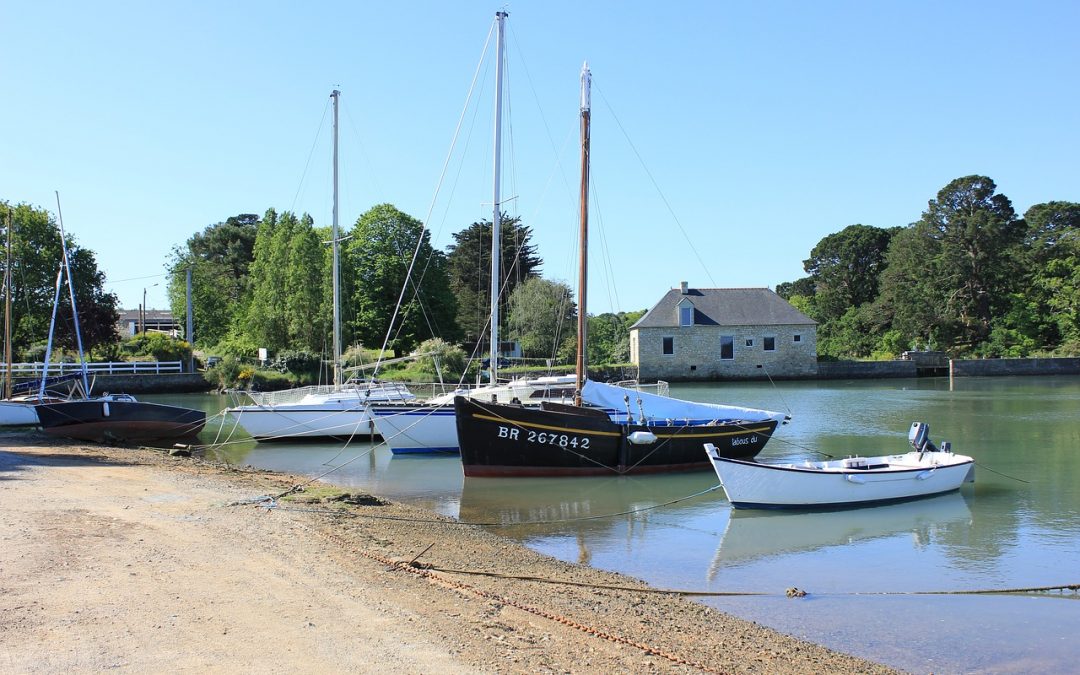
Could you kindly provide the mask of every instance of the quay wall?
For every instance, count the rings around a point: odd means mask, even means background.
[[[1017,358],[1013,359],[952,360],[953,376],[1008,376],[1031,375],[1075,375],[1080,374],[1080,358]]]
[[[156,393],[201,393],[211,391],[214,387],[204,378],[202,373],[172,373],[168,374],[106,375],[91,375],[91,384],[94,394],[111,393],[128,393],[133,394]]]

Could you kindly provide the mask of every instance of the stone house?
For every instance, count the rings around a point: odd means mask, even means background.
[[[640,379],[701,380],[814,377],[817,373],[816,322],[800,312],[773,291],[766,288],[719,289],[695,289],[682,282],[679,288],[672,289],[630,329],[630,360],[637,365]]]

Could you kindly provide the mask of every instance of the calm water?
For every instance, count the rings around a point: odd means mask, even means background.
[[[416,504],[471,522],[492,523],[491,529],[554,557],[630,574],[658,587],[712,591],[764,592],[768,596],[709,598],[701,601],[728,612],[837,649],[915,672],[1075,672],[1080,654],[1080,596],[914,595],[910,592],[1033,587],[1080,583],[1080,377],[1050,378],[958,378],[952,391],[946,379],[850,382],[672,386],[672,395],[703,401],[730,402],[791,412],[793,420],[772,439],[762,457],[815,458],[814,450],[838,456],[903,451],[911,421],[928,421],[934,441],[951,440],[954,450],[977,458],[977,482],[953,494],[917,502],[842,512],[791,514],[733,512],[720,490],[685,499],[717,484],[713,473],[634,478],[528,479],[463,479],[457,457],[394,457],[384,448],[368,444],[286,445],[242,441],[227,423],[219,435],[232,441],[216,452],[227,461],[315,476],[339,466],[323,480]],[[221,397],[152,397],[217,411],[226,403]],[[783,593],[792,585],[810,592],[806,599],[790,600]],[[210,423],[202,439],[212,441],[218,430]]]

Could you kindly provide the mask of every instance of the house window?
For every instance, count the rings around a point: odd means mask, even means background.
[[[755,341],[751,338],[747,338],[745,341],[745,346],[748,347],[753,347]]]
[[[663,337],[663,355],[674,355],[674,337]]]
[[[771,336],[763,337],[763,347],[764,351],[775,351],[775,337]]]
[[[721,336],[720,341],[720,356],[721,360],[734,360],[734,336]]]
[[[797,343],[801,342],[801,334],[794,334],[793,338],[793,342]]]
[[[692,306],[684,306],[679,308],[680,310],[680,326],[684,327],[693,325],[694,309]]]

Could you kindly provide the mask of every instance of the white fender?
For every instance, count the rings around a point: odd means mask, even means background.
[[[646,431],[636,431],[628,435],[627,440],[631,443],[637,445],[643,445],[655,443],[657,438],[653,433]]]

